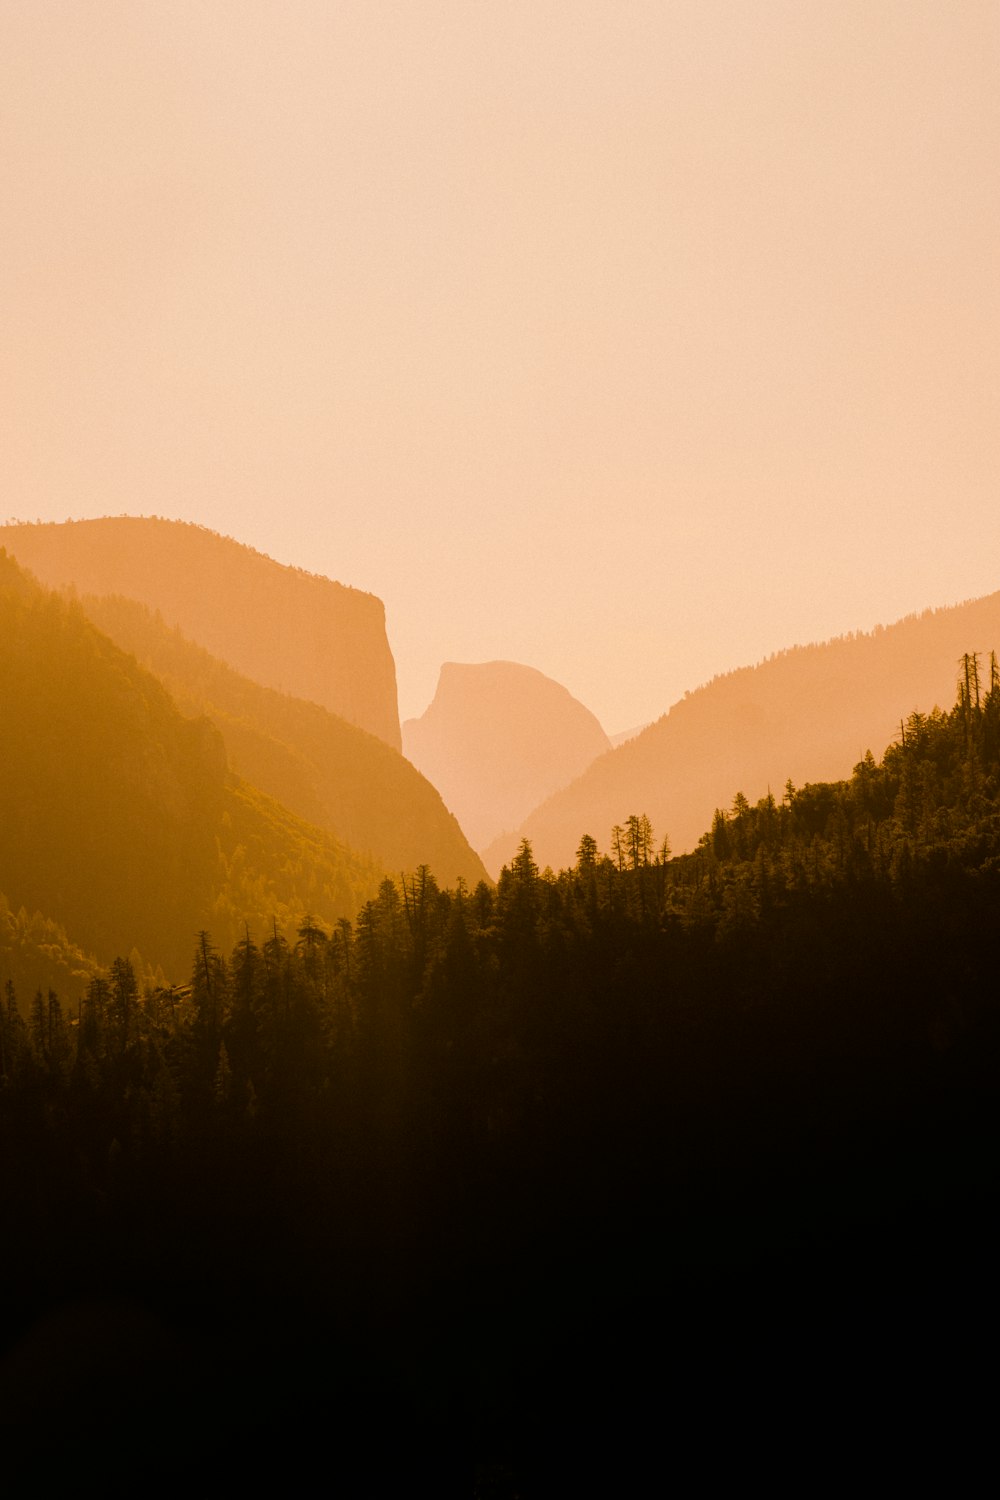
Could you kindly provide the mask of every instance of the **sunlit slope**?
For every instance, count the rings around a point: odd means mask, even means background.
[[[29,912],[24,908],[13,910],[5,895],[0,892],[0,1005],[7,1005],[6,987],[9,982],[13,987],[22,1011],[39,989],[45,996],[50,988],[66,1003],[75,1004],[88,983],[102,969],[98,962],[72,941],[61,926],[38,912]]]
[[[582,833],[590,832],[606,850],[611,829],[635,812],[648,814],[658,838],[667,833],[676,853],[693,847],[712,820],[715,807],[729,807],[737,788],[754,802],[771,788],[779,798],[787,781],[835,780],[847,776],[869,748],[877,754],[899,734],[900,716],[953,702],[960,655],[967,651],[988,652],[1000,643],[1000,592],[955,607],[931,611],[873,631],[787,651],[755,667],[736,670],[688,694],[642,734],[600,758],[570,786],[535,809],[510,836],[496,840],[483,854],[491,873],[512,857],[522,837],[531,840],[538,863],[559,867],[572,861]]]
[[[564,687],[533,668],[510,662],[443,665],[434,699],[421,718],[404,722],[404,752],[437,787],[475,847],[482,850],[496,835],[513,828],[542,799],[569,782],[611,745],[597,718]]]
[[[0,887],[13,911],[39,912],[65,927],[77,944],[103,962],[136,946],[146,963],[174,976],[187,973],[195,932],[204,927],[223,945],[238,938],[245,918],[254,926],[296,924],[307,911],[328,922],[350,914],[377,887],[381,871],[230,773],[222,738],[209,720],[184,718],[160,683],[93,626],[79,608],[39,588],[0,550]]]
[[[51,524],[0,526],[0,543],[49,587],[75,586],[81,593],[120,594],[143,602],[213,654],[263,684],[320,704],[400,749],[395,666],[386,638],[384,608],[378,598],[322,577],[282,565],[233,540],[194,525],[155,518],[119,517]]]
[[[129,651],[164,683],[183,713],[208,716],[222,734],[232,769],[308,821],[326,828],[353,848],[369,851],[378,863],[398,875],[426,863],[441,883],[452,884],[460,877],[473,886],[487,873],[436,789],[400,754],[380,740],[317,705],[276,692],[246,678],[195,645],[140,603],[116,596],[86,597],[80,601],[88,617],[123,649]]]

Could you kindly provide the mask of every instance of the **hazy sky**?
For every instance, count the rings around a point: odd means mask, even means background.
[[[614,732],[656,715],[708,676],[782,648],[1000,588],[1000,12],[999,0],[489,0],[130,0],[0,0],[0,435],[4,517],[56,519],[129,511],[198,520],[273,555],[378,593],[385,601],[404,717],[424,710],[443,660],[520,659],[564,681]]]

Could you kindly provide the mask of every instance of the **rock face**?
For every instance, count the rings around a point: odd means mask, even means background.
[[[246,546],[195,525],[155,518],[119,517],[61,523],[0,525],[0,544],[49,587],[74,586],[80,593],[124,595],[160,612],[166,622],[234,668],[266,686],[318,704],[375,735],[398,750],[401,746],[394,662],[386,638],[384,606],[378,598],[322,577],[280,564]]]
[[[959,660],[964,652],[979,652],[985,685],[989,687],[989,651],[1000,648],[1000,592],[956,607],[928,611],[885,627],[787,651],[759,665],[733,671],[688,694],[641,734],[596,761],[578,780],[537,807],[515,830],[481,851],[491,874],[512,858],[522,838],[530,840],[537,863],[558,868],[573,864],[581,836],[590,832],[607,851],[612,828],[633,813],[648,814],[658,841],[666,833],[675,854],[691,849],[709,828],[716,808],[728,809],[740,790],[754,803],[771,790],[779,799],[786,784],[847,778],[869,748],[877,758],[900,733],[900,721],[914,712],[950,707],[955,700]]]
[[[404,754],[434,783],[475,848],[481,849],[504,830],[515,828],[533,806],[575,777],[611,744],[595,716],[562,686],[533,668],[509,662],[474,664],[444,663],[433,701],[422,717],[403,724]]]

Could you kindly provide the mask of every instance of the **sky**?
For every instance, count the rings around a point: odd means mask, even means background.
[[[443,661],[521,660],[562,681],[614,733],[652,719],[709,677],[780,650],[1000,589],[1000,11],[998,0],[396,0],[0,0],[0,517],[52,520],[129,512],[192,520],[384,599],[404,718],[424,711]]]

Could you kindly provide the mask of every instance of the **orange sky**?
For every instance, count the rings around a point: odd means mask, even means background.
[[[705,677],[784,647],[1000,588],[1000,9],[995,0],[581,0],[577,3],[341,0],[0,0],[0,173],[2,177],[0,409],[5,516],[51,519],[133,511],[199,520],[274,555],[378,593],[386,602],[404,717],[426,706],[442,660],[520,659],[564,681],[614,732],[656,715]]]

